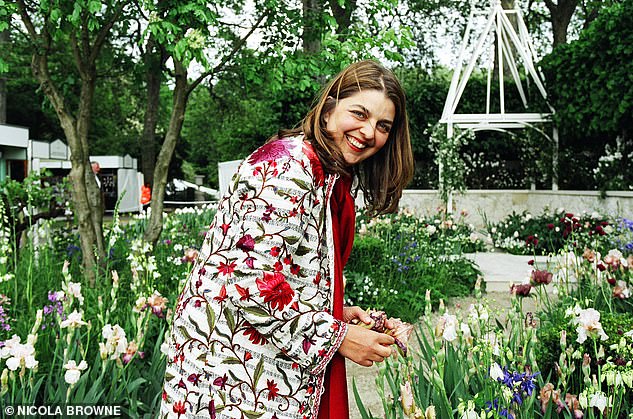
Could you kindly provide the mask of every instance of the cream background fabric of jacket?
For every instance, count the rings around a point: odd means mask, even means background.
[[[227,194],[221,201],[198,257],[179,299],[172,328],[161,412],[162,417],[271,418],[288,419],[317,418],[325,368],[345,337],[348,325],[332,318],[334,263],[330,198],[336,177],[324,175],[319,161],[311,146],[300,137],[277,139],[262,146],[243,162],[234,178]]]

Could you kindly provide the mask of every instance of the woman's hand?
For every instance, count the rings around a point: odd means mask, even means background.
[[[346,336],[338,350],[341,355],[362,366],[372,366],[374,362],[381,362],[392,353],[391,345],[395,342],[394,338],[383,333],[378,333],[356,325],[349,325]]]
[[[358,319],[362,322],[370,326],[374,321],[371,317],[366,311],[361,308],[357,306],[346,307],[347,306],[343,308],[343,321],[347,323],[351,323],[353,319]],[[395,326],[391,320],[392,319],[387,319],[385,322],[386,329],[393,329]]]

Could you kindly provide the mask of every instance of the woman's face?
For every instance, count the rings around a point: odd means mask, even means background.
[[[357,164],[375,154],[386,144],[395,115],[395,105],[382,91],[374,90],[364,90],[339,101],[333,110],[325,114],[326,128],[342,153],[346,162],[351,165]]]

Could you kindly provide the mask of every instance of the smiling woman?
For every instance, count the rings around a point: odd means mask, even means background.
[[[365,367],[382,361],[392,353],[393,337],[352,323],[373,323],[370,315],[358,307],[343,307],[343,268],[351,252],[354,236],[355,208],[350,186],[356,179],[370,210],[377,214],[396,210],[403,189],[414,173],[403,91],[393,74],[374,61],[362,61],[347,68],[330,82],[298,129],[280,132],[242,162],[218,210],[177,304],[171,337],[161,413],[164,417],[283,418],[348,418],[344,357]],[[385,327],[392,330],[396,324],[388,320]]]

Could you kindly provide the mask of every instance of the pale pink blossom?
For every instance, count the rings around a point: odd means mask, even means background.
[[[578,325],[577,330],[578,335],[577,342],[580,343],[584,343],[589,335],[594,338],[598,337],[602,340],[606,340],[609,338],[604,331],[600,322],[600,313],[596,310],[590,307],[589,309],[581,310],[577,317],[572,322]]]
[[[62,284],[62,289],[65,291],[66,295],[71,295],[76,299],[79,301],[80,305],[83,305],[84,301],[84,298],[81,292],[81,283],[70,282]]]
[[[440,317],[436,326],[435,331],[435,335],[442,338],[447,341],[452,342],[457,339],[457,335],[458,321],[456,316],[446,313]]]

